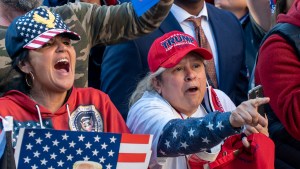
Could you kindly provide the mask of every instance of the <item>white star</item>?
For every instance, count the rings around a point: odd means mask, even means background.
[[[177,138],[177,134],[178,134],[176,130],[176,129],[171,133],[173,134],[173,138]]]
[[[29,163],[31,159],[27,156],[26,158],[22,158],[24,159],[24,163]]]
[[[58,163],[57,161],[58,165],[58,166],[62,167],[64,163],[64,161],[63,163],[61,159]]]
[[[204,142],[208,144],[210,141],[210,139],[209,141],[207,137],[203,138],[202,137],[202,142]]]
[[[222,125],[222,121],[220,121],[218,122],[216,127],[220,129],[218,130],[223,130],[221,129],[225,126]]]
[[[100,159],[99,157],[100,163],[104,163],[106,159],[102,156]]]
[[[55,141],[51,141],[53,142],[53,146],[58,146],[59,143],[56,139]]]
[[[81,134],[78,138],[79,138],[79,141],[83,141],[85,137]]]
[[[113,157],[114,152],[111,150],[108,152],[109,156],[112,156]]]
[[[39,160],[41,161],[41,165],[46,165],[48,161],[46,159],[45,161],[45,157],[43,160]]]
[[[31,169],[37,169],[38,167],[34,164],[32,167],[31,165]]]
[[[73,147],[73,149],[76,143],[73,141],[70,143],[69,142],[69,147]]]
[[[56,156],[58,156],[54,153],[49,155],[52,157],[49,159],[56,159]]]
[[[87,156],[86,155],[83,159],[85,160],[83,161],[89,161],[90,158]]]
[[[31,150],[33,146],[29,143],[29,144],[26,145],[26,150],[29,150],[27,149]]]
[[[90,145],[89,141],[86,145],[85,143],[86,147],[86,149],[89,148],[90,149],[92,145],[91,143]]]
[[[32,130],[30,133],[29,131],[29,137],[35,137],[33,136],[37,133],[34,133]]]
[[[160,150],[160,153],[165,156],[166,154],[164,151]]]
[[[93,156],[97,156],[99,152],[98,150],[97,152],[96,148],[93,152],[92,150],[93,154]]]
[[[51,166],[51,167],[47,169],[56,169]]]
[[[38,159],[40,154],[37,150],[35,153],[34,151],[34,157],[38,157]]]
[[[190,137],[195,135],[194,134],[194,132],[196,131],[191,128],[188,132]]]
[[[170,148],[170,143],[167,139],[165,143],[165,145],[168,147],[166,148]]]
[[[102,145],[101,143],[101,149],[107,149],[105,148],[109,145],[106,145],[104,142]]]
[[[47,124],[45,125],[49,125],[49,121],[44,122]],[[40,33],[39,32],[39,34],[40,34]]]
[[[188,146],[188,145],[185,141],[184,143],[180,142],[181,143],[181,147],[185,148],[185,150]]]
[[[68,156],[67,157],[67,161],[72,161],[73,157],[71,154]]]
[[[40,143],[44,140],[41,140],[39,137],[38,139],[34,139],[36,140],[36,144],[42,144]]]
[[[212,125],[209,121],[209,123],[206,127],[210,130],[213,130],[213,123]]]
[[[60,153],[65,153],[66,150],[63,146],[60,150]]]
[[[110,163],[107,165],[106,166],[107,169],[111,169],[112,165]]]
[[[65,133],[66,134],[62,135],[62,140],[67,140],[69,136]]]
[[[49,132],[45,134],[46,136],[46,138],[51,138],[52,134]]]
[[[76,150],[77,154],[81,155],[82,151],[83,152],[80,148]]]
[[[110,143],[113,143],[111,142],[115,143],[116,139],[114,136],[111,138],[110,139]]]
[[[47,145],[43,147],[43,151],[49,152],[47,151],[51,148],[47,146]]]
[[[94,136],[95,142],[99,142],[100,138],[98,135],[95,137]]]

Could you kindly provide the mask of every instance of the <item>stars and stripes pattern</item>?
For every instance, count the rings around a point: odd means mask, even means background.
[[[50,12],[50,11],[42,7],[40,7],[35,9],[18,19],[17,23],[16,21],[16,26],[18,34],[24,39],[24,44],[25,42],[24,48],[31,49],[36,49],[41,47],[52,38],[57,35],[62,33],[66,33],[73,34],[74,37],[79,37],[75,39],[80,39],[78,34],[69,30],[69,29],[58,14]]]
[[[146,135],[121,134],[109,133],[85,132],[64,131],[45,129],[27,129],[21,128],[15,152],[15,157],[17,168],[23,168],[36,169],[40,168],[51,169],[71,169],[76,161],[92,161],[101,164],[103,169],[147,169],[151,154],[152,135]]]
[[[175,157],[183,155],[206,151],[219,144],[226,137],[238,133],[242,130],[240,128],[236,130],[232,128],[229,119],[230,113],[211,112],[202,118],[189,118],[184,120],[178,119],[174,119],[169,121],[165,126],[161,135],[158,145],[158,157]]]

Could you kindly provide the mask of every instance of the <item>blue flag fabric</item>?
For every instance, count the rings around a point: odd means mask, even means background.
[[[149,9],[159,2],[159,0],[132,0],[132,4],[134,9],[138,16],[141,16],[142,15]]]
[[[0,156],[1,158],[5,150],[6,144],[6,137],[5,133],[7,132],[3,131],[2,131],[0,135]]]

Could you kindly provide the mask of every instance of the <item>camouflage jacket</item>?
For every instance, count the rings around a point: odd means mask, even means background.
[[[126,40],[130,40],[151,32],[156,29],[167,15],[174,0],[161,0],[160,2],[145,13],[141,17],[137,17],[130,2],[114,6],[100,6],[87,3],[71,3],[58,7],[50,8],[50,10],[60,14],[63,19],[70,29],[80,34],[81,40],[73,44],[76,51],[77,57],[75,81],[74,85],[77,87],[86,87],[88,78],[88,58],[91,47],[98,44],[105,45],[118,43]],[[0,26],[0,96],[5,92],[11,89],[18,89],[18,85],[20,82],[19,74],[13,70],[10,65],[11,61],[5,49],[5,35],[7,27]]]

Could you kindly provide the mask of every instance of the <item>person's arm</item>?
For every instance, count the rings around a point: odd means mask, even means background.
[[[266,31],[267,31],[270,29],[271,25],[271,13],[270,4],[269,0],[246,0],[247,2],[247,4],[250,14],[256,23],[260,26]]]
[[[259,53],[258,62],[255,75],[257,83],[263,85],[264,95],[270,98],[270,106],[285,128],[295,139],[300,140],[300,96],[300,65],[299,56],[296,55],[295,51],[292,46],[290,46],[286,40],[278,35],[272,35],[266,40],[261,48]]]
[[[170,8],[173,3],[173,0],[160,0],[156,5],[151,8],[141,16],[139,18],[136,14],[131,3],[123,3],[119,5],[111,6],[104,6],[94,5],[86,3],[70,3],[66,5],[59,7],[55,9],[61,15],[65,15],[70,19],[66,22],[75,22],[77,19],[81,25],[73,25],[76,26],[81,26],[84,32],[93,46],[97,44],[114,44],[123,41],[133,39],[139,36],[147,34],[151,32],[156,29],[165,18],[169,12]]]
[[[160,136],[157,147],[158,157],[174,157],[179,156],[185,154],[189,154],[207,150],[213,147],[218,144],[227,137],[240,132],[243,126],[246,125],[256,126],[259,124],[265,126],[267,123],[266,119],[258,114],[257,109],[258,106],[269,102],[269,98],[259,98],[255,99],[251,99],[240,104],[236,109],[231,112],[220,113],[218,112],[212,112],[208,113],[205,117],[201,118],[190,118],[183,120],[179,119],[175,119],[170,121],[164,126],[163,131]]]
[[[231,125],[229,120],[230,112],[225,113],[213,112],[207,115],[203,118],[189,118],[184,120],[180,119],[174,119],[169,121],[164,127],[158,142],[157,149],[158,157],[176,157],[182,155],[195,153],[207,150],[211,148],[220,143],[224,139],[229,136],[235,134],[239,133],[241,128],[234,129]]]

